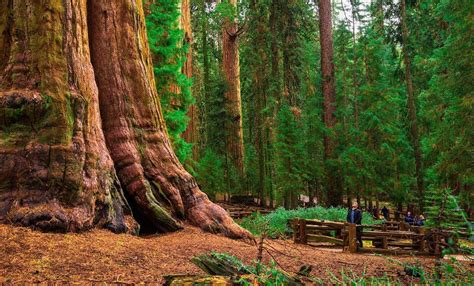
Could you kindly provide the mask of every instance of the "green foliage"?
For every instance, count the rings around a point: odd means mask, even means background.
[[[146,17],[146,21],[149,44],[153,57],[154,71],[155,81],[159,96],[163,114],[167,127],[168,132],[175,151],[180,161],[184,162],[190,158],[192,146],[181,138],[181,135],[186,129],[189,119],[186,114],[190,106],[195,102],[191,92],[192,81],[180,72],[186,59],[186,53],[189,47],[183,44],[184,33],[179,27],[180,8],[179,4],[180,0],[157,0],[150,4],[149,8],[149,12]]]
[[[267,215],[262,215],[258,213],[255,213],[251,216],[242,219],[240,225],[248,230],[255,235],[260,235],[264,233],[268,236],[273,238],[280,237],[284,237],[291,233],[291,230],[288,223],[289,220],[297,218],[308,219],[314,219],[345,222],[347,215],[347,209],[343,208],[334,208],[314,207],[312,208],[300,208],[292,210],[285,210],[284,208],[280,208]],[[377,223],[371,215],[364,214],[362,219],[363,224],[373,224]]]
[[[444,0],[431,2],[434,8],[434,16],[436,20],[446,23],[449,29],[444,28],[435,34],[443,40],[443,44],[433,49],[428,57],[419,60],[428,70],[431,76],[426,88],[422,94],[423,104],[426,111],[425,118],[430,127],[430,133],[424,141],[423,147],[429,160],[430,165],[427,176],[428,181],[433,188],[440,190],[450,188],[460,195],[461,203],[466,206],[472,205],[473,195],[471,187],[474,180],[472,160],[474,135],[473,128],[469,128],[474,120],[474,85],[472,79],[474,72],[474,42],[465,39],[474,36],[474,29],[471,20],[474,14],[474,4],[470,1],[452,1]],[[425,6],[427,10],[431,6]]]
[[[298,110],[292,109],[288,104],[284,103],[281,107],[277,117],[277,126],[275,148],[275,156],[276,154],[275,166],[276,188],[278,193],[282,195],[281,199],[284,203],[285,207],[290,208],[294,208],[298,205],[296,199],[299,192],[302,192],[303,188],[302,159],[303,151],[301,141],[301,122],[298,117]]]
[[[426,203],[425,201],[426,208],[425,212],[428,218],[425,224],[429,227],[440,228],[454,228],[462,226],[467,226],[467,221],[466,216],[458,204],[458,200],[452,193],[451,189],[430,189],[425,196]]]
[[[241,1],[235,9],[226,0],[217,6],[199,2],[200,8],[194,15],[196,35],[196,46],[199,53],[195,67],[202,72],[200,95],[204,112],[204,150],[210,149],[223,160],[224,170],[222,174],[227,182],[221,192],[241,191],[249,194],[258,194],[262,189],[268,201],[290,208],[296,208],[298,194],[315,196],[322,205],[328,200],[326,177],[331,172],[338,173],[340,187],[346,198],[368,200],[389,201],[400,206],[418,201],[413,147],[410,141],[410,123],[407,118],[407,100],[400,20],[400,1],[336,1],[333,11],[334,60],[336,83],[336,125],[330,134],[336,147],[332,158],[323,158],[323,138],[327,131],[322,121],[322,103],[320,55],[317,3],[310,1]],[[474,129],[469,127],[473,121],[473,72],[474,54],[473,41],[469,41],[474,34],[472,19],[474,10],[472,0],[427,0],[423,1],[407,1],[407,24],[410,36],[407,46],[412,64],[412,77],[415,96],[425,189],[429,196],[440,194],[448,187],[457,198],[461,209],[471,209],[474,201],[472,160]],[[242,191],[229,186],[237,186],[239,178],[225,165],[225,115],[221,67],[222,51],[220,43],[224,18],[236,18],[242,34],[238,36],[240,56],[242,101],[246,175]],[[263,188],[260,175],[262,164],[264,168]],[[265,138],[263,146],[258,141]]]
[[[211,150],[206,150],[204,154],[200,160],[198,165],[196,169],[196,178],[199,183],[202,190],[208,194],[211,198],[215,198],[216,194],[222,194],[226,187],[224,176],[224,167],[223,158],[215,153]]]
[[[229,254],[223,253],[212,252],[211,255],[221,260],[228,261],[233,265],[236,265],[239,271],[254,275],[260,285],[287,285],[289,281],[287,277],[277,266],[276,262],[273,260],[271,260],[268,266],[260,261],[254,261],[252,265],[246,265],[240,260],[234,256]],[[245,278],[241,278],[238,285],[254,285],[252,282]]]

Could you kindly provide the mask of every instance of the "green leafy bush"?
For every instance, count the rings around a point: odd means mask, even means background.
[[[288,220],[296,218],[311,219],[316,219],[332,221],[346,221],[347,212],[347,208],[326,208],[319,206],[318,207],[308,208],[300,208],[293,210],[285,210],[284,208],[280,208],[269,214],[264,216],[259,213],[255,213],[252,215],[241,220],[240,225],[255,235],[260,235],[265,232],[267,236],[274,238],[279,237],[284,237],[291,233],[291,230],[288,224]],[[371,215],[363,214],[362,224],[374,224],[378,222],[373,219]]]

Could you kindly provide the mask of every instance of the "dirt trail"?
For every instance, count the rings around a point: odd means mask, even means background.
[[[250,264],[257,254],[256,247],[248,243],[210,234],[193,227],[187,227],[181,231],[171,234],[140,237],[124,234],[114,234],[108,231],[96,230],[79,234],[59,234],[43,233],[24,228],[0,225],[0,282],[24,283],[29,282],[82,282],[161,283],[163,275],[174,274],[202,274],[203,272],[189,261],[192,256],[211,251],[226,252],[234,255]],[[382,276],[385,271],[390,276],[394,276],[406,281],[409,277],[399,275],[402,271],[401,267],[392,265],[385,258],[371,255],[359,255],[342,253],[332,249],[328,250],[294,244],[290,241],[275,240],[269,242],[272,255],[285,270],[295,272],[303,264],[313,265],[312,274],[322,278],[326,277],[328,270],[335,273],[348,268],[357,273],[364,271],[370,275]],[[435,261],[430,258],[419,258],[423,266],[432,267]],[[412,257],[396,258],[405,261],[415,261]],[[266,252],[263,258],[267,261],[272,258]]]

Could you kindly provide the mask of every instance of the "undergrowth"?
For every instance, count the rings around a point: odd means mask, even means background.
[[[285,237],[291,234],[291,229],[288,223],[290,219],[298,218],[309,219],[316,219],[332,221],[346,221],[347,212],[347,208],[326,208],[319,206],[318,207],[308,208],[301,208],[293,210],[286,210],[283,208],[279,208],[267,215],[262,215],[259,213],[255,213],[250,216],[240,220],[240,225],[251,232],[253,234],[258,236],[263,233],[272,238]],[[362,223],[365,224],[375,224],[382,221],[375,221],[372,216],[364,213]]]

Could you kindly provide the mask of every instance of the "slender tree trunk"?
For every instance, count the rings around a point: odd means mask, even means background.
[[[266,108],[267,72],[266,68],[267,58],[267,54],[265,50],[266,42],[265,36],[267,33],[266,13],[263,13],[260,9],[262,5],[258,3],[259,1],[254,0],[251,2],[252,16],[252,27],[256,27],[253,31],[255,36],[252,44],[254,53],[258,55],[257,60],[254,64],[254,69],[252,79],[255,97],[253,101],[255,108],[255,127],[256,131],[255,144],[258,161],[258,183],[257,190],[261,206],[265,206],[266,185],[265,187],[266,165],[266,153],[267,142],[265,126],[265,118],[264,109]]]
[[[409,35],[407,23],[406,6],[405,0],[400,0],[401,10],[401,21],[402,27],[403,49],[403,57],[405,68],[405,77],[407,92],[407,98],[408,116],[411,142],[414,154],[415,162],[415,173],[417,184],[417,195],[419,200],[418,203],[420,210],[423,211],[424,201],[424,187],[422,167],[422,156],[421,152],[418,127],[416,109],[416,100],[414,92],[411,71],[411,61],[409,53]]]
[[[1,131],[14,130],[16,134],[8,134],[8,141],[0,141],[0,177],[5,188],[0,198],[1,220],[48,230],[77,231],[96,226],[107,227],[117,231],[136,231],[137,224],[130,215],[130,207],[137,222],[153,231],[169,231],[179,229],[184,219],[208,231],[221,232],[231,237],[244,237],[250,234],[237,226],[222,208],[210,202],[206,195],[200,191],[194,179],[181,166],[171,148],[160,109],[159,100],[154,82],[151,59],[147,42],[142,1],[108,1],[104,0],[78,1],[15,1],[2,2],[0,13],[10,19],[6,26],[1,26],[2,34],[12,38],[7,42],[1,42],[4,48],[9,51],[6,57],[9,63],[1,72],[1,109],[22,109],[14,112],[25,115],[3,119]]]
[[[223,73],[224,73],[226,85],[225,99],[226,99],[225,107],[228,117],[226,130],[227,134],[226,146],[226,150],[232,165],[237,171],[240,176],[243,177],[244,171],[244,149],[243,145],[242,116],[240,85],[240,69],[238,43],[238,25],[235,19],[225,19],[222,35]],[[229,3],[236,8],[237,0],[229,0]]]
[[[336,122],[335,114],[335,102],[336,96],[334,71],[333,48],[332,30],[331,21],[331,5],[330,0],[319,0],[320,28],[321,57],[322,77],[322,90],[324,98],[324,111],[323,120],[326,126],[327,131],[324,137],[324,153],[326,162],[333,159],[334,155],[334,151],[336,143],[333,139],[332,133]],[[342,205],[343,201],[342,194],[337,185],[337,171],[330,167],[327,173],[327,195],[329,205],[333,206]]]
[[[354,59],[353,72],[353,81],[354,103],[354,120],[355,128],[358,132],[359,128],[359,106],[358,99],[359,101],[358,95],[359,87],[357,73],[358,59],[356,45],[356,31],[355,27],[356,15],[355,5],[353,1],[351,1],[352,21],[352,39]],[[357,136],[355,141],[359,141],[359,136]]]
[[[192,78],[193,74],[193,69],[192,62],[193,64],[192,53],[192,44],[193,40],[192,35],[191,19],[190,8],[190,0],[181,0],[181,9],[180,24],[184,32],[184,44],[188,46],[188,49],[186,55],[186,61],[185,61],[181,72],[189,78]],[[183,134],[184,141],[194,144],[192,149],[193,159],[197,161],[199,156],[198,133],[198,122],[197,105],[193,103],[189,108],[187,115],[189,118],[189,122],[185,131]]]
[[[279,20],[280,16],[280,0],[272,0],[270,10],[269,22],[271,31],[274,31],[274,35],[271,38],[270,48],[271,50],[271,83],[270,81],[271,89],[271,96],[275,102],[273,111],[267,123],[267,143],[266,141],[267,149],[267,173],[269,177],[269,186],[268,190],[270,202],[270,207],[273,208],[275,201],[273,186],[274,158],[272,142],[275,140],[274,124],[274,120],[279,109],[279,106],[281,94],[280,79],[281,75],[280,70],[280,56],[279,35],[278,31],[280,30]]]
[[[209,123],[210,119],[210,109],[209,104],[210,100],[209,93],[210,71],[209,53],[208,32],[208,23],[206,7],[206,0],[201,0],[200,7],[202,15],[201,24],[202,49],[203,63],[203,90],[205,105],[205,138],[206,146],[208,146],[210,140],[209,136],[211,132]]]

